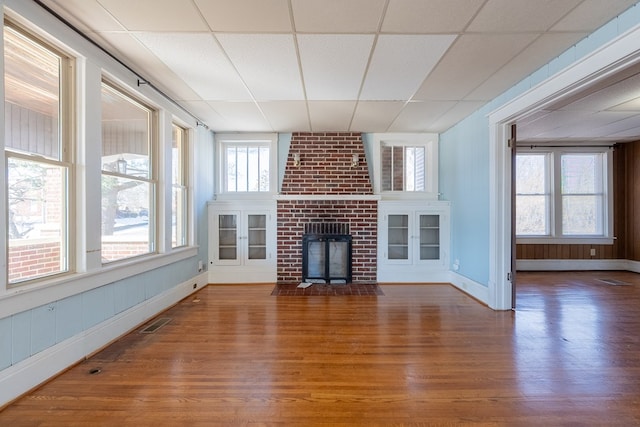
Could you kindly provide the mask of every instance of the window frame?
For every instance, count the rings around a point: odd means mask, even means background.
[[[176,249],[188,246],[190,242],[189,232],[191,220],[189,181],[190,172],[189,171],[189,142],[190,140],[189,129],[174,121],[172,124],[172,141],[171,164],[171,218],[168,227],[170,230],[171,240],[171,249]],[[182,190],[182,196],[181,201],[182,209],[182,213],[176,213],[176,222],[181,216],[180,231],[182,237],[180,242],[176,241],[174,246],[173,238],[174,236],[173,219],[174,191],[177,187]],[[175,131],[178,130],[181,136],[180,141],[180,145],[178,148],[179,158],[178,160],[179,170],[175,177],[173,172],[174,162],[173,144]],[[178,178],[178,182],[174,182],[174,178]]]
[[[135,259],[159,254],[159,241],[158,218],[160,213],[158,192],[159,188],[158,178],[159,164],[158,138],[159,128],[158,109],[143,100],[140,96],[116,83],[104,75],[101,80],[101,94],[105,86],[121,97],[149,111],[148,132],[149,136],[148,155],[149,159],[147,177],[141,177],[117,171],[106,171],[100,166],[100,177],[109,176],[116,178],[143,182],[149,185],[148,240],[148,252],[137,254],[108,261],[102,255],[102,266],[109,266],[117,263],[130,261]],[[101,232],[100,237],[101,251],[103,248],[103,236]],[[102,225],[102,211],[100,218]],[[101,190],[101,199],[103,195]]]
[[[277,179],[278,175],[277,170],[277,143],[278,139],[276,133],[235,133],[233,134],[223,133],[215,135],[215,141],[217,162],[218,168],[216,188],[216,197],[220,200],[253,199],[271,198],[277,191],[278,186]],[[225,155],[226,147],[231,145],[256,146],[265,146],[269,148],[269,191],[227,191],[227,165]]]
[[[398,199],[403,200],[438,200],[440,195],[439,191],[438,172],[438,165],[439,135],[435,133],[373,133],[373,165],[372,163],[374,193],[381,195],[383,199],[388,200]],[[406,147],[425,147],[425,191],[420,191],[394,190],[390,191],[386,190],[382,190],[382,149],[383,145],[399,146]],[[406,177],[407,170],[403,167],[403,175]]]
[[[63,171],[62,180],[65,203],[62,204],[61,243],[61,265],[65,266],[55,273],[47,273],[16,281],[10,281],[9,259],[10,255],[9,244],[9,227],[6,227],[5,276],[6,289],[14,289],[22,286],[42,283],[75,273],[76,269],[76,243],[78,232],[71,224],[76,224],[75,216],[76,196],[74,190],[76,181],[74,148],[76,144],[76,107],[75,96],[77,57],[57,46],[54,40],[44,38],[32,30],[6,17],[3,21],[3,32],[8,29],[23,37],[59,58],[58,117],[58,134],[59,152],[57,158],[36,153],[32,151],[24,151],[9,147],[5,143],[3,148],[5,172],[7,175],[10,159],[26,162],[30,162],[57,167]],[[9,203],[8,180],[5,184],[5,219],[9,220]],[[5,45],[3,36],[3,55],[5,55]],[[3,81],[7,80],[4,74]],[[4,102],[6,102],[6,91]]]
[[[613,226],[614,213],[613,186],[613,151],[610,145],[583,147],[577,146],[549,147],[533,147],[519,146],[516,155],[521,154],[545,154],[547,158],[545,165],[545,174],[547,178],[550,193],[548,206],[546,210],[548,229],[546,235],[530,235],[516,234],[516,244],[613,244],[615,238]],[[601,174],[602,194],[602,203],[600,207],[602,214],[602,234],[584,235],[577,235],[563,234],[562,224],[563,212],[562,175],[561,161],[564,154],[568,155],[585,154],[602,154]]]

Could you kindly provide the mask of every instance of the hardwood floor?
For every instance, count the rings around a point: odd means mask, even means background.
[[[547,425],[612,425],[629,426],[640,424],[640,274],[615,272],[590,273],[519,273],[518,304],[516,312],[495,312],[448,285],[383,285],[384,296],[286,297],[270,296],[273,286],[257,285],[209,286],[159,316],[172,319],[153,334],[133,332],[0,412],[0,426],[136,425],[243,426],[285,425],[290,426]],[[598,279],[616,279],[628,284],[610,285]]]

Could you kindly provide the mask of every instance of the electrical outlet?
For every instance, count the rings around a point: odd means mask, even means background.
[[[193,289],[196,289],[197,288],[197,284],[195,282],[193,285]]]
[[[595,248],[591,248],[590,251],[590,256],[595,256],[596,254],[596,250]]]

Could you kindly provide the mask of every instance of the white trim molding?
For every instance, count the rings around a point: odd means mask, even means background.
[[[477,282],[455,272],[449,270],[449,280],[451,284],[460,290],[483,303],[488,304],[489,298],[489,288]]]
[[[600,259],[585,259],[581,260],[577,259],[532,259],[528,260],[517,260],[517,271],[582,271],[619,270],[636,272],[640,272],[640,262],[636,261],[611,259],[610,260]]]
[[[490,175],[490,225],[489,306],[495,309],[511,309],[512,286],[508,274],[511,268],[511,156],[507,141],[509,137],[509,128],[517,119],[540,109],[553,102],[578,93],[584,89],[640,61],[640,26],[636,26],[518,96],[506,102],[498,108],[488,114],[490,138],[489,142],[491,154]]]

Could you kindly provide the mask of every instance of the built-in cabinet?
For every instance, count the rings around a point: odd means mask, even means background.
[[[430,282],[447,279],[443,273],[448,269],[449,259],[449,233],[450,211],[449,202],[437,201],[408,202],[404,201],[380,201],[378,219],[378,282]]]
[[[276,282],[276,203],[271,201],[252,201],[250,202],[210,202],[208,206],[210,235],[209,242],[209,283],[215,283]]]

